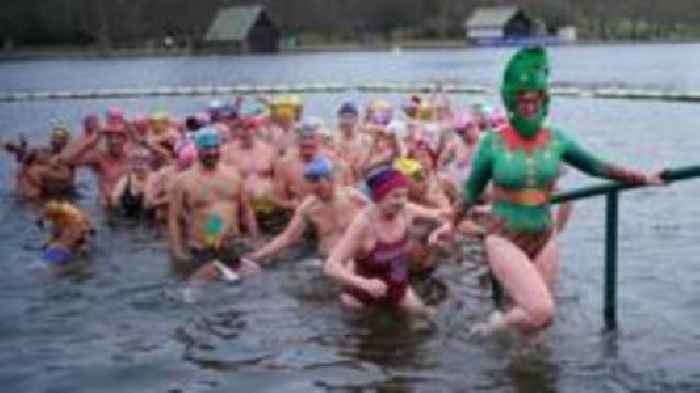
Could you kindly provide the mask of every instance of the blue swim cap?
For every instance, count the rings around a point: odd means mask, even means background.
[[[332,175],[332,163],[327,158],[323,157],[318,157],[313,160],[305,165],[304,170],[304,176],[307,180],[316,181],[321,178],[330,178]]]
[[[51,246],[46,249],[44,253],[44,261],[48,264],[61,265],[69,263],[73,260],[73,254],[67,249],[63,247],[59,246]]]
[[[338,111],[338,115],[347,114],[359,115],[359,112],[357,108],[353,103],[347,102],[341,105]]]
[[[215,148],[220,146],[220,139],[219,135],[218,130],[212,127],[204,127],[195,133],[194,137],[195,145],[198,150],[202,150],[210,148]]]

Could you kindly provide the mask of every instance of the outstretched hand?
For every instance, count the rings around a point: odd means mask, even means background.
[[[645,182],[647,186],[663,186],[667,184],[667,182],[663,179],[664,173],[665,175],[666,170],[660,170],[658,171],[653,173],[646,176],[646,182]]]

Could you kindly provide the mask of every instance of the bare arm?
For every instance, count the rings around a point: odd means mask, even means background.
[[[183,246],[182,231],[182,223],[181,221],[183,217],[185,196],[184,178],[181,177],[176,179],[170,194],[170,200],[168,220],[168,225],[171,242],[171,248],[175,257],[181,259],[187,259],[187,255]]]
[[[283,232],[277,236],[263,247],[251,254],[251,258],[255,260],[263,259],[277,254],[282,250],[300,239],[306,228],[306,211],[309,204],[313,201],[314,197],[309,197],[296,209],[293,217]]]
[[[451,212],[450,210],[430,208],[425,207],[415,204],[411,203],[407,203],[406,208],[414,219],[419,218],[438,222],[442,223],[446,221],[450,218]]]
[[[75,166],[84,166],[95,165],[97,161],[97,158],[95,154],[90,154],[95,149],[102,137],[102,133],[96,133],[83,139],[83,141],[70,146],[61,153],[58,158],[59,162]]]
[[[362,237],[367,228],[367,216],[368,210],[365,210],[354,219],[350,226],[332,250],[327,261],[324,265],[324,273],[340,284],[353,287],[362,288],[366,280],[364,278],[357,275],[348,268],[346,261],[352,259],[361,243]]]

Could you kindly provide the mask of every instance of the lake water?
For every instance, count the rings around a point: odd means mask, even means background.
[[[89,172],[80,173],[80,205],[90,212],[99,229],[89,267],[68,277],[49,278],[35,267],[46,234],[35,226],[36,209],[15,199],[11,185],[15,167],[6,155],[0,164],[0,250],[4,274],[0,275],[0,386],[7,392],[470,392],[672,392],[700,392],[700,295],[699,243],[700,207],[693,196],[700,193],[700,181],[625,193],[621,201],[619,275],[619,332],[602,334],[602,304],[604,201],[600,198],[577,202],[569,228],[561,238],[562,272],[556,322],[535,347],[503,337],[475,338],[467,334],[468,326],[485,318],[492,308],[488,292],[479,285],[479,250],[471,250],[463,263],[442,265],[431,281],[420,283],[420,290],[439,311],[434,324],[425,324],[392,316],[355,316],[343,311],[337,301],[338,290],[322,275],[304,246],[265,268],[265,273],[237,285],[213,284],[195,289],[196,302],[183,302],[183,284],[168,260],[166,241],[155,228],[130,222],[108,221],[97,205],[95,184]],[[374,52],[264,56],[109,60],[54,60],[0,62],[0,91],[55,90],[221,84],[262,84],[324,81],[345,83],[453,81],[497,86],[509,49],[453,51],[405,51],[400,55]],[[700,148],[698,106],[689,103],[558,98],[553,100],[551,120],[602,157],[643,169],[696,164]],[[700,45],[647,45],[641,46],[560,47],[552,50],[554,82],[565,85],[646,87],[700,89]],[[75,126],[84,114],[118,104],[131,114],[165,108],[182,116],[206,106],[207,97],[160,97],[118,100],[42,101],[0,104],[0,128],[3,138],[22,132],[35,142],[45,141],[48,121],[59,118]],[[354,93],[345,95],[319,94],[305,96],[307,113],[331,117],[338,105],[348,99],[365,102],[368,97]],[[497,103],[497,96],[452,96],[458,106],[477,100]],[[596,181],[573,173],[563,179],[564,189]],[[387,95],[398,104],[400,96]]]

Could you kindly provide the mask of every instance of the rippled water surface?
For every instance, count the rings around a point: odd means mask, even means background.
[[[307,247],[299,247],[265,268],[265,273],[237,285],[211,284],[187,290],[168,260],[165,240],[157,229],[131,222],[108,221],[97,206],[95,185],[89,172],[80,173],[80,203],[97,221],[98,234],[88,266],[64,277],[50,277],[37,267],[37,256],[46,234],[33,225],[37,210],[15,199],[11,185],[14,167],[6,157],[0,164],[0,264],[0,386],[6,392],[213,392],[217,391],[294,392],[579,392],[700,391],[700,317],[698,235],[700,181],[626,193],[621,200],[619,295],[620,332],[602,335],[603,200],[594,199],[576,203],[571,225],[561,239],[562,271],[556,323],[535,345],[505,337],[475,338],[467,335],[468,326],[485,318],[492,306],[480,279],[482,259],[478,247],[470,247],[460,262],[442,265],[430,280],[417,283],[420,293],[439,309],[434,323],[415,322],[396,315],[358,316],[343,311],[336,300],[338,289],[322,276]],[[342,82],[459,80],[496,85],[508,50],[432,51],[428,52],[320,54],[287,56],[20,62],[0,63],[0,90],[49,90],[227,83],[268,83],[324,80]],[[603,157],[647,169],[698,163],[698,106],[694,104],[555,98],[551,119]],[[699,45],[562,48],[553,50],[555,81],[579,85],[624,84],[639,86],[698,88]],[[207,98],[178,98],[78,101],[50,101],[0,104],[0,131],[4,137],[23,131],[33,141],[43,141],[47,122],[59,117],[75,125],[82,114],[119,104],[132,113],[164,108],[181,115],[200,109]],[[308,113],[329,116],[343,99],[366,99],[358,94],[306,96]],[[594,181],[572,173],[563,180],[566,188]],[[453,96],[460,105],[475,99],[496,100],[489,96]]]

